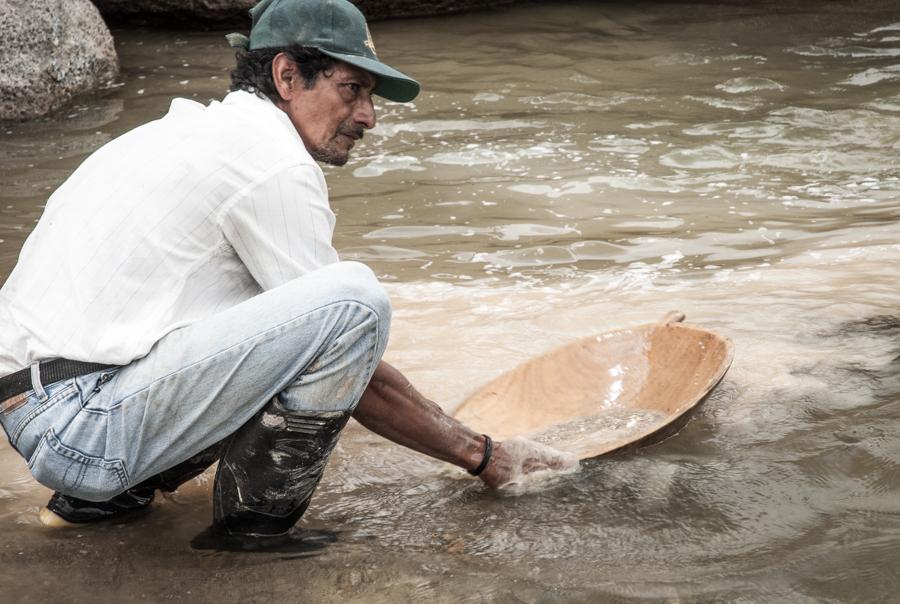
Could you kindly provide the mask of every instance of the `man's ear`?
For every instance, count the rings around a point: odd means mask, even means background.
[[[289,101],[297,90],[300,85],[300,74],[294,61],[284,53],[278,53],[272,61],[272,76],[275,87],[283,101]]]

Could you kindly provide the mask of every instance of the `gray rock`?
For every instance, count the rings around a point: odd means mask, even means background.
[[[119,21],[164,23],[186,25],[199,24],[244,26],[249,27],[248,10],[259,0],[92,0],[104,15]],[[514,3],[519,0],[352,0],[370,20],[389,19],[391,18],[434,15],[497,7]]]
[[[118,73],[118,62],[111,34],[93,4],[88,0],[0,0],[0,37],[4,41],[0,48],[0,120],[25,119],[44,115],[62,106],[74,96],[111,83]]]
[[[488,9],[514,4],[518,0],[351,0],[366,16],[368,20],[377,20],[406,17],[428,16]]]
[[[258,2],[258,0],[92,0],[103,15],[119,21],[166,23],[188,25],[206,23],[210,24],[229,23],[239,24],[245,21],[249,24],[248,10]]]

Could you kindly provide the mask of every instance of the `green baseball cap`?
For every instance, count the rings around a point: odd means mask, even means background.
[[[230,34],[226,36],[231,46],[252,50],[297,44],[316,48],[327,55],[355,66],[377,76],[378,81],[374,90],[375,94],[396,102],[409,102],[419,94],[420,86],[418,82],[379,60],[363,14],[349,0],[262,0],[248,11],[253,19],[249,38],[241,34]]]

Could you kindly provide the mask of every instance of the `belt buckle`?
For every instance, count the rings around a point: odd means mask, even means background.
[[[6,399],[0,403],[0,413],[8,414],[14,411],[24,404],[28,397],[28,392],[24,392]]]

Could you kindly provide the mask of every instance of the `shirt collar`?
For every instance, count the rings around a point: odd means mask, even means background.
[[[295,137],[300,138],[299,134],[290,119],[284,111],[279,108],[268,98],[259,96],[256,94],[242,90],[234,91],[228,93],[223,100],[223,104],[246,108],[254,111],[267,112],[275,116],[286,129]]]

